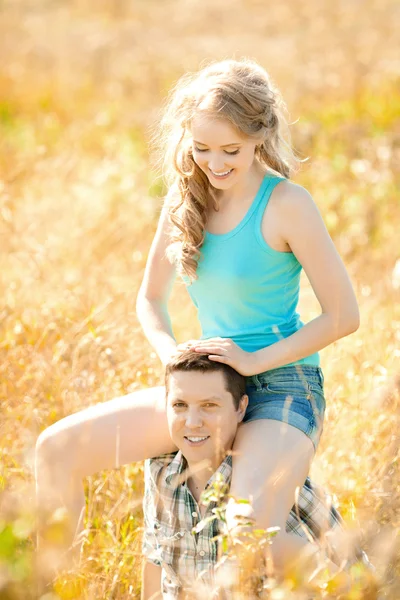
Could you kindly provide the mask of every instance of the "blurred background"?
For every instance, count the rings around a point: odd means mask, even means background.
[[[182,73],[197,70],[210,59],[251,57],[262,63],[280,89],[289,109],[294,146],[305,162],[294,180],[311,191],[351,277],[361,308],[361,328],[355,333],[321,352],[328,406],[324,434],[310,474],[331,491],[349,527],[361,540],[376,565],[381,597],[399,599],[400,455],[400,246],[399,242],[400,100],[399,36],[400,4],[394,0],[282,0],[278,3],[256,0],[69,0],[1,0],[0,11],[0,600],[35,598],[36,570],[34,560],[35,521],[33,467],[35,439],[46,426],[82,408],[162,381],[162,367],[141,332],[135,315],[135,300],[165,190],[149,150],[150,128],[158,117],[168,91]],[[59,577],[45,598],[135,598],[139,597],[142,465],[130,465],[86,479],[88,535],[82,569]],[[198,335],[199,329],[183,285],[177,282],[171,302],[171,314],[179,342]],[[318,314],[319,306],[304,276],[300,309],[305,322]],[[372,587],[345,597],[353,600],[379,597]]]

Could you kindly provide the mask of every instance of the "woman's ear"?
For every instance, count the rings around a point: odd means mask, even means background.
[[[249,401],[248,397],[245,393],[241,398],[239,402],[239,405],[237,413],[238,413],[238,422],[241,422],[243,419],[248,405],[248,401]]]

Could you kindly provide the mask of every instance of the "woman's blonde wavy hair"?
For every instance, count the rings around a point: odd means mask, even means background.
[[[291,147],[288,125],[284,115],[286,108],[279,92],[264,69],[253,60],[244,59],[213,62],[198,72],[185,74],[179,80],[168,96],[162,117],[155,127],[152,141],[156,148],[164,177],[169,190],[165,202],[172,228],[171,241],[167,251],[168,258],[176,263],[178,271],[191,281],[195,280],[207,223],[207,211],[211,205],[218,211],[216,191],[205,174],[194,161],[190,132],[191,119],[200,112],[229,121],[241,135],[257,140],[255,155],[260,163],[276,173],[288,178],[299,161]]]

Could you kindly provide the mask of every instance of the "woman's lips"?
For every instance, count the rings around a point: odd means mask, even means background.
[[[222,180],[228,178],[233,171],[233,169],[231,169],[223,175],[222,176],[215,173],[210,169],[209,170],[210,172],[215,179]]]

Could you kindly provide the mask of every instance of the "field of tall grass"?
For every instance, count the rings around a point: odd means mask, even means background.
[[[35,599],[39,573],[35,564],[35,498],[33,474],[35,440],[44,428],[79,409],[145,387],[156,385],[163,379],[161,365],[142,334],[135,315],[135,300],[165,189],[148,153],[149,130],[171,85],[185,70],[196,70],[205,60],[245,56],[257,59],[271,74],[289,105],[294,145],[305,161],[295,181],[311,191],[350,274],[360,304],[361,325],[358,331],[321,352],[328,406],[323,437],[312,467],[311,477],[331,491],[353,535],[360,539],[377,571],[342,599],[400,598],[400,286],[399,201],[400,135],[399,4],[391,0],[344,1],[282,0],[278,3],[255,0],[232,0],[228,3],[187,0],[2,0],[0,8],[0,320],[0,600]],[[63,572],[41,600],[88,598],[137,598],[140,592],[142,465],[133,464],[87,478],[86,540],[81,568]],[[172,322],[180,342],[200,333],[184,286],[177,282],[171,302]],[[305,322],[318,314],[319,307],[307,280],[303,278],[300,311]],[[274,600],[307,598],[293,580],[268,596]],[[49,525],[48,542],[56,544],[60,525],[57,514]],[[317,589],[315,598],[335,598],[334,586]]]

